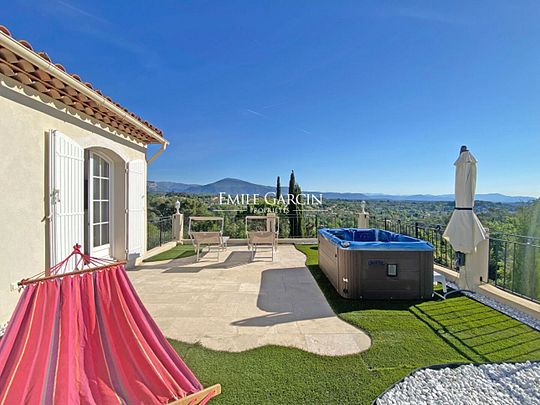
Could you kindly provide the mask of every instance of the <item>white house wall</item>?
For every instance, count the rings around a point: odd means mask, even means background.
[[[115,172],[123,172],[125,162],[135,160],[145,160],[145,146],[121,138],[104,127],[99,127],[88,117],[81,117],[78,112],[37,93],[0,74],[0,137],[4,151],[0,164],[0,222],[2,231],[0,237],[0,325],[8,320],[17,302],[19,295],[18,291],[12,291],[16,283],[22,279],[43,271],[48,262],[47,197],[47,134],[50,129],[56,129],[71,138],[83,148],[99,148],[121,158],[115,161]],[[114,238],[118,238],[125,228],[124,211],[124,199],[121,204],[113,207],[113,215],[118,221]],[[113,254],[118,257],[124,253],[125,246],[117,246],[113,246]],[[116,179],[115,187],[124,188],[124,176]]]

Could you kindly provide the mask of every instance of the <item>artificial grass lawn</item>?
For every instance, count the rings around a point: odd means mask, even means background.
[[[169,250],[160,253],[144,260],[144,262],[152,262],[159,261],[176,259],[195,255],[195,251],[192,245],[190,244],[188,245],[178,245],[174,247]]]
[[[372,337],[372,347],[364,353],[340,357],[324,357],[291,348],[268,346],[240,353],[217,352],[195,345],[172,341],[173,346],[205,386],[216,383],[222,383],[223,394],[211,402],[217,404],[287,404],[369,404],[389,386],[417,367],[450,362],[478,362],[540,360],[540,333],[519,322],[464,296],[440,300],[420,302],[386,301],[353,301],[340,298],[317,265],[317,247],[302,245],[297,248],[307,255],[306,263],[334,311],[343,319],[367,332]]]

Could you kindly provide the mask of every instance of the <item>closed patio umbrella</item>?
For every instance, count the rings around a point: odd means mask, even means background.
[[[449,241],[455,251],[466,253],[472,253],[480,242],[488,239],[488,234],[473,210],[476,184],[477,167],[476,166],[477,161],[473,155],[468,151],[466,146],[462,146],[459,157],[454,164],[456,166],[455,181],[455,207],[450,220],[444,232],[443,237]]]

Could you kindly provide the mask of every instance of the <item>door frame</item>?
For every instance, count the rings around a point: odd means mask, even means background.
[[[91,150],[88,150],[88,183],[87,187],[88,203],[88,217],[87,224],[88,246],[88,252],[89,256],[112,258],[113,247],[114,243],[113,237],[114,233],[114,218],[113,214],[114,206],[114,197],[113,193],[114,187],[114,162],[103,153]],[[98,246],[97,248],[93,246],[94,225],[93,221],[94,217],[93,180],[93,165],[94,155],[105,161],[109,166],[109,197],[108,201],[109,207],[109,216],[108,220],[109,228],[109,243],[104,245]]]

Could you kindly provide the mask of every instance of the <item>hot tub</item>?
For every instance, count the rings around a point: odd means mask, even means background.
[[[340,228],[336,229],[323,228],[318,231],[318,238],[319,246],[318,251],[319,265],[337,291],[342,297],[354,299],[426,299],[431,297],[433,292],[433,246],[425,241],[404,235],[377,229]]]

